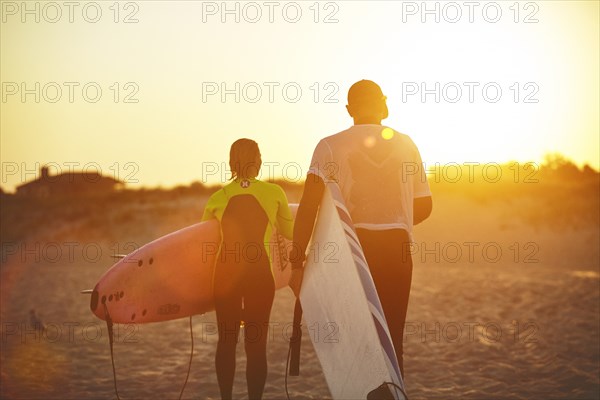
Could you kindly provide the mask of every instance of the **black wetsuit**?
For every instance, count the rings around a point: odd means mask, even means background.
[[[266,348],[270,313],[275,291],[275,285],[271,268],[268,245],[274,226],[283,236],[291,237],[293,222],[285,194],[278,186],[256,180],[233,181],[211,197],[205,209],[203,220],[216,217],[221,223],[222,240],[219,254],[216,261],[213,285],[219,336],[215,362],[218,381],[222,399],[231,399],[236,362],[236,348],[242,320],[244,325],[244,337],[247,360],[246,373],[249,398],[253,400],[262,398],[267,372]]]

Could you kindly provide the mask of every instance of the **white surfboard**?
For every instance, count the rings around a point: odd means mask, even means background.
[[[379,299],[362,250],[337,184],[327,184],[320,207],[310,246],[300,296],[305,322],[329,387],[333,399],[367,399],[368,394],[386,382],[395,399],[405,399],[403,383],[391,338]]]

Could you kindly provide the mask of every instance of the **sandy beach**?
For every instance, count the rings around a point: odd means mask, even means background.
[[[599,230],[597,212],[598,194],[580,199],[570,217],[547,221],[542,213],[554,211],[548,204],[541,206],[529,197],[485,198],[433,186],[435,205],[431,219],[415,229],[413,282],[405,334],[406,388],[411,399],[595,399],[600,396],[600,306]],[[115,399],[106,325],[89,312],[89,297],[79,290],[92,288],[107,268],[115,262],[109,255],[127,251],[127,245],[139,245],[199,220],[206,195],[173,192],[136,194],[135,202],[116,195],[103,201],[74,203],[67,207],[2,200],[3,241],[1,287],[2,342],[0,398],[5,399]],[[188,319],[167,322],[142,325],[116,325],[114,350],[119,392],[122,399],[177,399],[187,371],[190,348]],[[214,312],[192,318],[195,345],[190,377],[183,399],[219,399],[214,368],[216,336]],[[271,316],[272,327],[268,348],[269,370],[264,399],[285,399],[284,381],[287,346],[293,309],[293,295],[287,287],[277,293]],[[324,333],[304,327],[300,377],[288,377],[291,399],[328,399],[330,395],[309,337]],[[244,351],[239,342],[234,397],[246,399]],[[30,309],[45,325],[45,330],[35,330],[30,323]],[[299,201],[299,189],[287,192],[291,202]]]
[[[272,292],[267,255],[278,287],[291,281],[296,293],[301,289],[299,272],[276,266],[299,264],[307,241],[307,283],[300,297],[305,306],[299,376],[286,376],[296,298],[289,285],[276,290],[270,316],[264,400],[347,400],[343,396],[375,397],[393,385],[410,400],[600,400],[600,0],[423,1],[249,1],[245,0],[0,1],[0,400],[221,400],[215,362],[219,342],[215,303],[228,334],[242,325],[237,345],[233,400],[248,400],[244,334],[265,320]],[[249,347],[251,395],[257,398],[264,375],[263,341]],[[219,376],[224,397],[228,398],[234,344],[222,338],[219,348]],[[310,242],[311,222],[324,184],[337,184],[327,201]],[[299,204],[307,187],[296,233],[283,203]],[[401,259],[408,251],[412,257],[412,276]],[[163,238],[201,222],[209,223]],[[125,324],[107,325],[108,316]],[[392,232],[352,232],[352,228]],[[208,311],[191,317],[148,323]],[[395,361],[402,343],[402,364]],[[163,237],[141,253],[136,250]]]

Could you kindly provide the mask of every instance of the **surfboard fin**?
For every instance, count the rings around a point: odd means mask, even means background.
[[[112,258],[121,259],[126,257],[128,255],[126,254],[112,254],[111,256]]]

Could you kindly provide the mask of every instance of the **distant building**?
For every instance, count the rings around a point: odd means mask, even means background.
[[[68,172],[55,175],[50,175],[48,167],[42,167],[40,176],[38,179],[22,184],[16,188],[16,195],[42,198],[47,197],[88,195],[109,193],[124,186],[124,182],[110,177],[104,176],[96,172]]]

